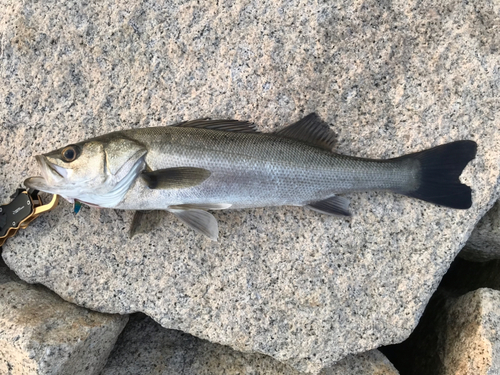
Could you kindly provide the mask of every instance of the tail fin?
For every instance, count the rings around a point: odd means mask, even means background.
[[[477,145],[474,141],[466,140],[462,140],[442,145],[416,153],[403,156],[397,159],[411,159],[420,161],[420,185],[415,191],[399,193],[443,206],[459,209],[468,209],[472,206],[471,188],[459,182],[459,178],[464,168],[476,156]]]

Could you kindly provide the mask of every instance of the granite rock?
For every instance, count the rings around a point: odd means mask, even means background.
[[[76,217],[67,203],[41,218],[5,244],[3,258],[25,281],[42,283],[67,300],[98,311],[123,314],[142,311],[167,328],[176,329],[241,351],[264,353],[301,371],[317,372],[344,357],[403,340],[411,333],[434,289],[478,221],[498,197],[500,159],[498,50],[500,46],[499,4],[489,1],[358,1],[314,2],[302,0],[253,2],[245,0],[201,4],[194,1],[19,2],[0,0],[0,99],[0,201],[4,201],[23,179],[39,173],[32,156],[85,138],[125,128],[164,125],[199,117],[234,118],[256,122],[261,130],[269,131],[315,110],[338,134],[337,152],[363,157],[389,158],[459,139],[472,139],[478,142],[478,155],[461,176],[473,189],[473,207],[465,211],[452,210],[385,192],[350,194],[353,219],[343,220],[292,207],[241,210],[215,213],[220,225],[220,241],[216,244],[197,235],[169,215],[164,217],[156,229],[128,240],[128,229],[134,213],[84,208]]]
[[[445,329],[442,351],[441,352],[443,367],[441,374],[487,375],[500,373],[500,333],[498,329],[500,325],[500,291],[485,288],[468,293],[449,305],[447,310],[448,320],[448,325]]]
[[[1,262],[0,267],[0,374],[92,375],[100,373],[120,333],[128,320],[127,316],[109,315],[90,311],[67,302],[42,286],[29,285],[22,281]]]
[[[449,355],[444,348],[463,346],[460,350],[464,353],[466,347],[471,348],[474,344],[469,339],[475,340],[476,335],[470,325],[458,322],[469,319],[474,320],[474,314],[481,314],[489,309],[483,310],[482,305],[483,293],[457,305],[458,300],[465,295],[471,296],[479,291],[492,291],[496,294],[500,287],[500,260],[485,262],[468,262],[458,256],[453,262],[448,271],[444,276],[436,292],[432,295],[418,324],[409,337],[401,343],[379,348],[402,374],[411,375],[441,375],[445,373],[444,358]],[[462,336],[463,341],[457,340],[457,335],[461,328],[467,331]],[[456,314],[450,314],[451,307],[464,316],[457,318]],[[464,370],[454,372],[448,369],[449,373],[463,374],[468,373]],[[460,311],[460,307],[469,301],[471,306],[467,307]],[[471,363],[478,362],[479,358],[475,357]],[[453,360],[447,359],[448,366]],[[474,301],[479,298],[479,304]],[[498,323],[491,323],[492,327]],[[492,370],[491,374],[498,373]],[[471,314],[470,310],[474,310]]]
[[[255,353],[251,354],[235,351],[228,347],[212,343],[175,330],[165,329],[148,317],[139,314],[131,317],[130,321],[119,338],[116,345],[100,375],[163,375],[172,374],[195,375],[217,375],[221,374],[232,375],[265,375],[298,375],[302,373],[265,355]],[[321,371],[320,375],[370,375],[381,374],[388,375],[399,374],[389,361],[377,349],[368,352],[355,355],[350,355],[337,363],[332,367]]]
[[[496,259],[500,259],[500,203],[498,200],[495,204],[477,224],[468,240],[466,245],[459,254],[463,258],[470,261],[477,261],[482,262]]]

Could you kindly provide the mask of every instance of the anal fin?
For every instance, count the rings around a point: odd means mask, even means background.
[[[306,207],[321,213],[332,215],[344,216],[348,216],[348,217],[352,215],[349,210],[349,206],[350,202],[348,198],[337,196],[332,196],[332,197],[319,201],[307,204]]]

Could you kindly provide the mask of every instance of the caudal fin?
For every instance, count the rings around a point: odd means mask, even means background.
[[[471,188],[458,180],[464,168],[476,156],[477,144],[473,141],[465,140],[463,141],[458,141],[442,145],[416,153],[403,156],[398,159],[417,159],[420,163],[420,185],[416,190],[409,192],[399,192],[405,195],[443,206],[459,209],[468,209],[472,206]]]

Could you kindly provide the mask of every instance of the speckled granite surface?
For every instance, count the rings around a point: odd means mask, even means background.
[[[443,331],[440,336],[443,346],[441,350],[442,369],[440,373],[447,375],[458,374],[483,375],[496,374],[500,372],[500,337],[498,327],[500,323],[500,317],[498,313],[500,306],[500,291],[484,288],[463,295],[455,301],[450,301],[446,312],[448,327],[440,327]]]
[[[3,259],[26,281],[43,283],[67,300],[101,311],[125,313],[141,310],[163,325],[244,351],[265,353],[302,371],[316,372],[345,356],[403,340],[411,332],[436,286],[476,223],[497,198],[500,160],[498,49],[500,45],[499,6],[496,2],[420,1],[368,2],[221,2],[212,6],[189,1],[168,3],[123,1],[50,3],[0,0],[1,67],[0,78],[0,201],[4,201],[23,179],[38,172],[32,156],[84,138],[123,128],[153,126],[202,117],[231,118],[254,121],[266,132],[314,111],[333,126],[339,137],[338,152],[365,157],[387,158],[464,138],[478,141],[478,156],[463,173],[462,180],[473,187],[473,208],[461,212],[386,193],[351,194],[353,219],[341,220],[298,208],[256,209],[215,213],[220,223],[220,243],[210,243],[167,215],[151,234],[126,239],[133,213],[86,209],[75,217],[67,203],[40,219],[4,246]]]
[[[500,201],[497,201],[494,205],[478,223],[467,242],[466,246],[462,250],[459,255],[463,258],[472,261],[487,261],[496,259],[500,259]]]
[[[0,373],[5,375],[24,374],[51,375],[94,375],[100,373],[118,337],[128,320],[128,316],[110,315],[93,312],[66,302],[44,287],[29,285],[22,281],[0,261]]]
[[[265,355],[255,353],[251,354],[238,352],[227,347],[202,340],[178,331],[165,329],[156,323],[150,318],[138,314],[132,316],[127,326],[119,338],[115,348],[100,375],[168,375],[172,374],[193,375],[297,375],[304,374]],[[322,370],[320,375],[395,375],[400,374],[383,354],[376,350],[356,355],[350,355],[338,362],[330,368]]]

